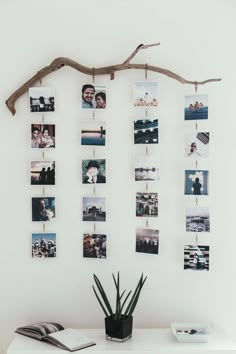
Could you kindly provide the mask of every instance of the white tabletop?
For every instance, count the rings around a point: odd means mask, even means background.
[[[113,354],[118,351],[124,354],[136,353],[140,354],[142,353],[147,354],[148,352],[152,353],[163,354],[185,353],[187,354],[199,352],[206,354],[219,353],[220,350],[224,353],[228,352],[236,354],[236,345],[220,330],[214,329],[210,329],[208,337],[208,343],[181,343],[177,342],[170,329],[154,329],[134,329],[133,331],[132,338],[125,342],[121,343],[105,340],[105,329],[80,329],[80,331],[88,337],[96,342],[95,346],[90,347],[83,349],[85,354]],[[23,336],[24,335],[16,334],[8,349],[6,354],[61,354],[65,351],[52,345]]]

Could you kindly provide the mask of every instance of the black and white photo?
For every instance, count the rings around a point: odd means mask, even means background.
[[[143,156],[139,155],[141,156],[136,156],[135,161],[135,181],[155,181],[159,180],[159,169],[157,165],[157,161],[155,157],[153,156],[145,155]]]
[[[186,208],[186,231],[189,232],[196,232],[194,233],[203,232],[210,232],[210,224],[209,209],[205,207],[195,207],[193,208]]]
[[[106,201],[104,197],[83,197],[83,221],[88,221],[101,222],[106,221]]]
[[[136,252],[144,253],[157,254],[158,254],[159,246],[159,230],[151,229],[136,228]]]
[[[157,217],[158,215],[158,193],[151,193],[145,192],[147,193],[136,193],[136,216],[139,217]]]
[[[209,246],[205,246],[199,245],[195,244],[197,245],[185,245],[184,248],[184,270],[209,271]]]
[[[82,160],[82,183],[87,184],[95,184],[106,183],[106,160],[104,159],[92,159],[88,160]]]
[[[55,89],[52,87],[44,87],[40,86],[38,87],[33,87],[29,88],[30,107],[30,111],[33,112],[51,112],[55,111]]]

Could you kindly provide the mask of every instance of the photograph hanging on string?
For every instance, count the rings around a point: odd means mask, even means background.
[[[144,193],[136,193],[136,216],[139,217],[158,217],[158,193],[154,193],[146,192]]]
[[[53,124],[31,124],[31,148],[37,148],[42,149],[55,148],[55,125]]]
[[[30,112],[51,112],[55,111],[55,89],[52,87],[44,87],[41,86],[37,87],[33,87],[29,88],[30,108]]]
[[[136,252],[144,253],[157,254],[158,254],[159,246],[159,230],[142,228],[137,228],[136,231]]]
[[[209,208],[205,207],[195,207],[193,208],[186,208],[186,231],[189,232],[196,232],[194,233],[203,232],[210,232],[210,223]]]
[[[56,233],[32,233],[32,258],[49,258],[56,257]]]
[[[105,259],[107,255],[107,236],[104,234],[96,234],[94,233],[92,234],[87,233],[83,235],[83,257],[88,258],[96,258]]]
[[[205,170],[185,170],[185,189],[184,194],[187,195],[193,195],[197,196],[204,195],[209,195],[208,188],[209,171]]]
[[[146,81],[142,82],[138,82],[134,83],[134,89],[133,87],[134,95],[134,106],[137,107],[157,107],[158,103],[158,82]]]
[[[32,221],[41,221],[45,222],[48,221],[53,221],[55,218],[55,197],[32,197]]]
[[[187,120],[201,120],[208,119],[208,95],[206,94],[197,94],[193,95],[189,95],[185,96],[185,100],[184,119]]]
[[[31,161],[31,185],[55,185],[55,161],[47,161],[41,160],[43,161]]]
[[[191,132],[186,133],[185,138],[185,157],[197,159],[200,158],[208,158],[209,154],[209,147],[210,133],[208,132],[196,132],[198,131],[189,133]]]
[[[136,156],[135,161],[135,181],[155,181],[159,180],[159,169],[157,166],[157,161],[155,157],[154,156],[146,155],[143,156],[139,155],[141,156]]]
[[[87,221],[102,222],[106,221],[106,201],[104,197],[83,197],[83,221]]]
[[[150,119],[142,118],[144,119],[139,119],[135,121],[134,122],[134,144],[158,144],[159,142],[158,121],[158,119]]]
[[[82,108],[85,109],[105,109],[106,107],[106,101],[107,93],[106,86],[102,85],[94,84],[84,84],[81,91],[82,97]]]
[[[100,122],[94,120],[92,121],[83,121],[81,124],[81,145],[98,146],[105,146],[106,140],[106,124],[104,121]]]
[[[209,271],[209,246],[205,246],[194,244],[196,245],[185,245],[184,248],[184,270],[208,271]]]
[[[85,184],[89,184],[106,183],[106,160],[104,159],[92,159],[88,160],[82,160],[82,183]]]

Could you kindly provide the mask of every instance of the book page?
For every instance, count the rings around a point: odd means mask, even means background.
[[[80,330],[74,329],[69,328],[62,331],[57,332],[49,334],[47,337],[55,339],[58,342],[62,344],[71,350],[75,350],[76,348],[80,348],[96,344],[94,342],[79,331]]]

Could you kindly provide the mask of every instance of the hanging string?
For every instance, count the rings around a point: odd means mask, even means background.
[[[42,84],[42,80],[39,70],[37,73],[39,77],[39,83],[41,87]]]
[[[146,227],[149,227],[149,223],[147,218],[146,223]]]
[[[96,224],[94,224],[94,234],[96,231]]]
[[[197,245],[198,243],[198,234],[196,232],[195,239]]]
[[[148,155],[148,146],[146,146],[146,155]]]
[[[43,224],[43,233],[45,233],[45,224]]]
[[[95,157],[95,148],[93,148],[93,157]]]
[[[146,119],[148,115],[148,109],[146,107],[145,113]]]
[[[95,110],[93,110],[93,119],[95,119]]]
[[[43,186],[43,197],[45,194],[45,188]]]
[[[146,192],[148,192],[148,183],[146,183]]]
[[[195,164],[197,170],[198,168],[198,161],[196,159]]]
[[[198,205],[198,200],[197,196],[195,200],[196,206]]]
[[[196,121],[195,126],[196,132],[198,129],[198,125]]]
[[[95,197],[96,191],[96,189],[94,185],[93,189],[93,193]]]
[[[195,86],[195,93],[197,93],[198,87],[197,82],[196,80],[194,84]]]
[[[145,65],[145,80],[147,80],[147,71],[148,73],[147,66],[147,62]]]
[[[92,74],[92,78],[94,84],[95,81],[95,67],[93,67]]]

